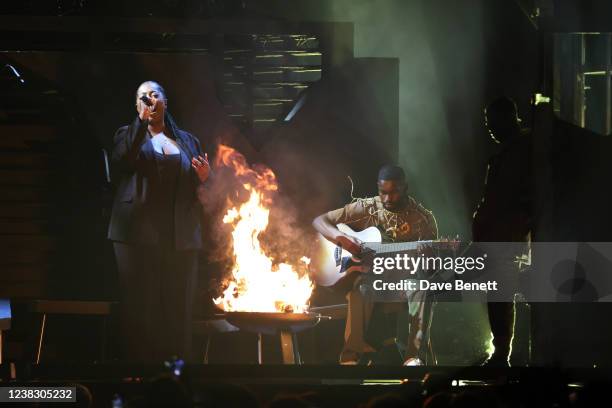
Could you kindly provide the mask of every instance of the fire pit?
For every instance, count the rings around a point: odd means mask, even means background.
[[[302,331],[313,327],[319,323],[322,319],[331,319],[316,313],[273,313],[251,312],[226,312],[225,315],[228,322],[242,330],[258,334],[258,363],[263,364],[262,347],[262,334],[274,335],[279,334],[283,359],[283,364],[300,364],[302,363],[299,353],[298,343],[296,334]]]
[[[319,323],[321,319],[325,317],[315,313],[273,313],[251,312],[226,312],[226,321],[244,331],[263,334],[274,335],[281,331],[288,331],[292,333],[297,333],[306,329],[313,327]]]
[[[324,317],[318,314],[307,312],[314,285],[308,274],[309,258],[302,255],[308,251],[305,247],[300,248],[300,240],[287,249],[281,241],[285,239],[278,232],[290,227],[278,220],[292,219],[293,215],[283,206],[276,207],[277,214],[274,233],[267,236],[269,240],[275,241],[273,246],[263,240],[270,221],[270,215],[279,187],[274,172],[268,167],[261,165],[250,166],[243,155],[229,146],[220,145],[217,154],[216,165],[233,175],[229,185],[235,185],[236,194],[228,194],[220,231],[226,233],[229,245],[222,255],[231,257],[231,275],[226,278],[221,286],[222,294],[212,300],[223,311],[225,320],[241,330],[258,334],[258,362],[262,363],[262,334],[280,335],[284,364],[300,364],[296,333],[314,326]],[[297,237],[305,234],[291,226]]]

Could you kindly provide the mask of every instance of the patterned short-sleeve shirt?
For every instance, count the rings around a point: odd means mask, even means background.
[[[404,242],[437,239],[438,233],[436,220],[432,213],[412,198],[408,196],[408,204],[402,211],[394,212],[385,209],[379,196],[355,200],[341,208],[327,212],[328,219],[335,225],[343,223],[358,231],[374,226],[379,227],[390,240],[397,242]]]

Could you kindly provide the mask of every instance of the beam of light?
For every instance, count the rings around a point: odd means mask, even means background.
[[[288,122],[297,114],[304,104],[307,98],[306,94],[301,95],[298,100],[287,116],[285,117],[284,122]]]
[[[13,73],[17,78],[20,82],[20,83],[24,84],[25,82],[25,81],[15,67],[9,64],[5,64],[5,68],[6,67],[13,72]]]

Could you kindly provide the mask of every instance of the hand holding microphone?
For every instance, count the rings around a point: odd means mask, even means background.
[[[159,108],[163,106],[163,100],[159,99],[152,99],[145,95],[142,95],[138,100],[142,102],[140,105],[141,109],[139,109],[139,116],[141,120],[150,123],[155,122],[159,119],[160,115],[163,117],[163,109]]]

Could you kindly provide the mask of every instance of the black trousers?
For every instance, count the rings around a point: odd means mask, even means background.
[[[189,362],[192,358],[192,312],[197,280],[197,251],[179,251],[161,246],[137,245],[114,242],[114,249],[119,271],[120,297],[120,356],[122,360],[138,362],[158,362],[169,359],[175,354]]]

